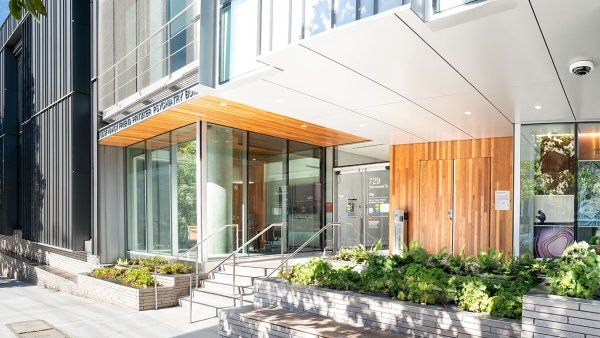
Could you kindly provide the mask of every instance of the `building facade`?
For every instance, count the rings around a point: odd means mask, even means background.
[[[555,0],[545,7],[538,1],[476,1],[332,0],[277,1],[253,0],[103,0],[84,2],[64,0],[48,3],[48,16],[37,22],[27,16],[20,22],[7,18],[0,31],[0,231],[6,237],[20,232],[25,240],[72,252],[86,252],[107,263],[124,256],[149,255],[177,257],[208,237],[198,259],[205,260],[230,254],[236,247],[259,234],[244,250],[245,255],[292,252],[330,222],[342,223],[338,232],[328,231],[308,244],[304,250],[319,251],[341,246],[381,244],[395,253],[411,241],[421,242],[428,250],[474,253],[489,247],[517,254],[530,253],[540,258],[558,254],[570,241],[590,239],[598,230],[596,155],[598,111],[591,95],[596,77],[582,84],[567,73],[570,49],[595,59],[594,53],[561,37],[559,27],[574,27],[560,12],[570,10]],[[532,72],[526,76],[506,65],[521,64]]]

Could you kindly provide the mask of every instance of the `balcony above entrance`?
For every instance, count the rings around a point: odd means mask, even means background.
[[[99,144],[108,146],[125,147],[150,138],[176,129],[192,123],[202,121],[292,140],[324,147],[366,141],[363,138],[289,117],[284,116],[235,102],[208,95],[202,96],[196,87],[192,87],[179,92],[154,105],[132,114],[101,129],[98,136]]]

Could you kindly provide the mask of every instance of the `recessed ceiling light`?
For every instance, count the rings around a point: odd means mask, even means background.
[[[535,105],[534,108],[534,109],[539,110],[543,109],[541,108],[543,107],[539,105]]]
[[[473,114],[469,111],[464,112],[465,115],[469,115]]]
[[[307,128],[308,126],[304,124],[303,125],[302,123],[301,128]]]
[[[220,105],[221,106],[225,107],[225,106],[229,105],[225,102],[221,102]]]
[[[364,128],[365,126],[365,124],[359,124],[359,127]]]
[[[279,103],[286,101],[283,99],[279,98],[275,100],[278,102],[281,102]]]

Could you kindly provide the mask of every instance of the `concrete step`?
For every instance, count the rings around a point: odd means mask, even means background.
[[[225,284],[233,285],[233,274],[229,272],[224,271],[214,272],[212,280]],[[237,285],[253,285],[255,277],[251,276],[242,275],[236,271],[235,281]]]
[[[212,279],[208,279],[203,281],[203,285],[202,290],[208,292],[215,294],[224,295],[232,295],[233,291],[233,288],[231,284],[224,283],[216,281]],[[242,292],[246,294],[253,292],[253,286],[250,284],[243,285],[239,284],[240,285],[236,285],[236,293]]]
[[[236,274],[247,276],[262,277],[266,276],[268,269],[264,267],[252,266],[246,266],[242,264],[238,264],[240,265],[236,265]],[[221,267],[221,271],[232,274],[233,272],[233,264],[225,264]]]

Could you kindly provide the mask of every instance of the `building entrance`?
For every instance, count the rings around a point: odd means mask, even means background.
[[[336,185],[337,197],[336,216],[337,222],[341,223],[339,242],[339,246],[351,246],[362,245],[369,247],[381,240],[384,247],[388,247],[389,233],[389,168],[385,165],[376,165],[378,166],[358,167],[336,170]]]

